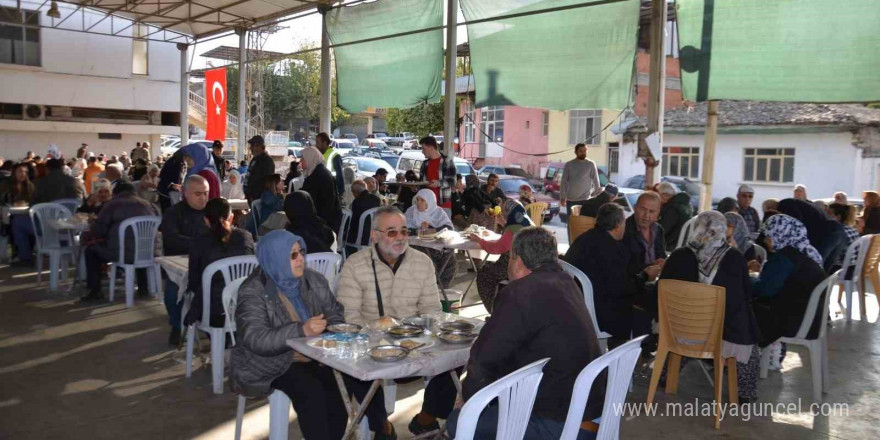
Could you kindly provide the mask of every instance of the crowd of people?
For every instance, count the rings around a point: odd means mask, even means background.
[[[0,163],[0,197],[5,204],[28,205],[74,198],[92,221],[83,236],[87,281],[82,301],[101,301],[105,263],[119,259],[119,228],[124,220],[137,216],[161,216],[162,254],[188,256],[189,278],[184,287],[164,278],[164,301],[169,319],[169,345],[180,346],[183,327],[204,318],[200,293],[184,317],[180,291],[211,292],[210,325],[222,326],[226,319],[221,302],[224,279],[218,274],[204,287],[201,274],[210,263],[233,256],[256,255],[260,266],[241,284],[236,311],[237,339],[229,365],[233,390],[249,397],[266,396],[278,388],[291,398],[305,438],[341,438],[348,417],[331,370],[291,350],[287,339],[322,334],[328,325],[344,322],[371,326],[389,319],[441,311],[441,293],[456,275],[457,257],[450,251],[409,245],[409,237],[475,224],[500,233],[498,240],[470,235],[480,248],[498,259],[486,263],[476,275],[477,290],[490,317],[471,350],[462,392],[464,399],[512,371],[549,356],[528,427],[527,438],[559,438],[577,374],[602,352],[581,289],[559,266],[556,239],[550,231],[536,226],[520,202],[504,195],[494,174],[483,184],[472,174],[462,179],[433,136],[419,140],[426,158],[417,174],[411,170],[388,183],[388,169],[356,180],[323,132],[282,177],[259,135],[248,140],[252,159],[237,168],[222,157],[223,143],[192,143],[151,164],[147,142],[118,157],[94,156],[83,143],[75,159],[65,160],[55,147],[44,160],[30,153],[21,161]],[[717,209],[695,215],[688,196],[667,182],[641,194],[627,219],[615,185],[599,186],[596,165],[586,158],[586,145],[579,144],[565,169],[560,198],[567,207],[581,206],[580,215],[595,217],[595,227],[577,237],[562,258],[585,273],[592,283],[598,329],[611,335],[608,345],[613,348],[639,335],[652,335],[652,323],[658,319],[656,280],[675,279],[726,287],[723,356],[736,359],[740,402],[756,400],[759,350],[773,349],[777,367],[786,352],[775,340],[797,332],[813,288],[842,265],[845,249],[861,235],[880,232],[880,193],[866,191],[861,216],[841,192],[827,205],[809,201],[801,184],[790,199],[764,201],[762,218],[751,204],[755,190],[743,184],[735,197],[722,200]],[[409,430],[416,435],[437,429],[442,418],[453,432],[460,407],[451,374],[439,374],[428,383],[421,411],[410,421]],[[11,235],[18,265],[32,265],[33,225],[27,216],[15,215],[2,233]],[[322,275],[304,267],[307,252],[347,252],[335,292]],[[396,439],[380,388],[365,411],[376,439]],[[583,439],[596,435],[605,389],[599,382],[593,388],[581,426]],[[480,416],[478,436],[491,436],[497,426],[497,411],[491,409]],[[361,400],[369,392],[370,384],[345,375],[346,386]],[[146,296],[150,285],[144,270],[137,270],[138,296]],[[234,210],[229,200],[243,199],[256,209],[248,213]],[[344,205],[352,212],[348,233],[340,240]],[[134,236],[125,236],[126,260],[134,259]],[[658,338],[649,336],[642,345],[645,352],[654,351]],[[301,179],[300,189],[291,191],[293,179]],[[520,197],[528,201],[532,193],[525,187]],[[818,332],[819,310],[810,333]]]

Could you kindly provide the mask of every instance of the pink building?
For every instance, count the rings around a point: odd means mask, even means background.
[[[460,101],[459,113],[462,117],[459,135],[461,146],[458,156],[469,160],[479,167],[486,165],[519,166],[534,176],[540,175],[540,166],[547,164],[549,125],[549,114],[546,110],[513,106],[502,106],[474,108],[474,90],[465,90],[467,82],[461,82],[467,78],[460,78],[456,83],[462,83],[463,87],[456,87]]]

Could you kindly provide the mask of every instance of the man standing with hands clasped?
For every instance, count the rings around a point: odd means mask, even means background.
[[[564,167],[560,187],[560,204],[565,206],[568,215],[571,215],[571,209],[575,206],[579,206],[589,199],[601,193],[603,189],[600,185],[596,163],[587,158],[587,146],[583,143],[578,143],[575,147],[576,158],[566,163]]]

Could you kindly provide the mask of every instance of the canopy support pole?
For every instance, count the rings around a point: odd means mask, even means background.
[[[650,62],[648,111],[647,134],[656,133],[660,144],[660,150],[662,153],[663,137],[663,129],[665,101],[666,64],[665,47],[665,33],[667,18],[667,5],[666,0],[652,0],[651,9],[650,44],[649,48]],[[660,156],[652,159],[646,157],[646,177],[645,182],[646,188],[651,188],[659,182],[660,178],[657,166]]]
[[[239,37],[239,60],[238,105],[238,125],[237,129],[238,135],[237,144],[235,154],[236,166],[245,157],[246,147],[247,125],[248,127],[247,118],[246,96],[247,90],[247,28],[239,28],[235,30]]]
[[[189,78],[188,71],[188,45],[184,43],[178,43],[177,47],[180,52],[180,133],[181,147],[189,144],[189,121],[188,123],[189,114],[188,110],[189,106],[189,93],[188,82]]]
[[[708,102],[707,118],[702,165],[702,190],[700,196],[699,211],[706,211],[711,209],[713,181],[714,179],[714,161],[718,122],[718,100],[713,100]]]
[[[458,0],[447,0],[446,53],[445,80],[445,94],[444,98],[445,102],[444,108],[445,112],[444,123],[444,150],[442,153],[448,157],[455,156],[454,141],[456,134],[456,67],[457,55],[457,26]]]
[[[328,5],[319,5],[317,10],[321,13],[322,19],[322,29],[321,52],[320,94],[319,109],[319,132],[331,133],[331,72],[330,41],[326,21],[326,14],[330,9]]]

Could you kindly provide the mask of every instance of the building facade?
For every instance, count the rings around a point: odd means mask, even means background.
[[[44,156],[49,143],[55,143],[67,158],[73,156],[82,142],[89,143],[91,152],[113,154],[131,150],[137,141],[150,141],[157,155],[160,135],[179,135],[180,89],[180,53],[175,44],[130,37],[145,37],[156,29],[117,18],[105,19],[103,14],[59,3],[60,14],[71,24],[81,22],[114,32],[119,36],[91,34],[60,29],[28,28],[26,24],[47,24],[54,20],[43,13],[28,12],[28,2],[22,2],[21,11],[17,10],[15,1],[0,0],[5,31],[0,38],[0,156],[18,160],[29,150]]]

